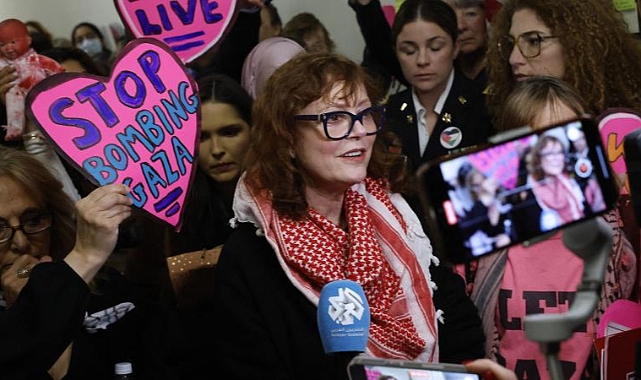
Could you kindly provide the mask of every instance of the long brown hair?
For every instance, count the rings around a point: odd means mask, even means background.
[[[271,193],[273,207],[281,214],[297,219],[307,215],[307,204],[304,191],[304,169],[289,156],[298,141],[297,124],[293,117],[302,109],[318,99],[329,100],[331,90],[336,83],[342,83],[342,89],[347,98],[353,98],[362,85],[365,89],[373,105],[379,103],[383,95],[364,69],[354,62],[340,55],[325,53],[309,54],[305,53],[295,57],[276,70],[267,82],[263,91],[254,104],[254,125],[249,150],[246,156],[246,183],[252,189],[259,192],[267,191]],[[380,138],[377,138],[368,167],[368,176],[375,178],[389,178],[392,191],[399,191],[405,187],[405,181],[401,168],[403,164],[401,156],[389,153],[384,149]]]
[[[556,137],[551,135],[542,135],[537,141],[534,146],[529,153],[529,157],[527,166],[529,172],[536,181],[540,181],[546,177],[546,174],[543,169],[541,165],[541,157],[540,152],[549,144],[554,144],[559,145],[562,149],[563,154],[566,155],[567,151],[562,141]]]

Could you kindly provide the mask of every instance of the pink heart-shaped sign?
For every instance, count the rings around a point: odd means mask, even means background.
[[[623,142],[626,135],[635,130],[641,128],[641,114],[633,109],[621,108],[613,108],[607,110],[599,116],[597,120],[603,144],[605,147],[608,159],[614,172],[627,177],[627,169],[625,161],[625,155]],[[629,182],[626,180],[624,185],[621,189],[621,194],[629,194]]]
[[[217,44],[225,33],[235,16],[237,0],[146,0],[114,0],[117,9],[123,22],[136,38],[148,37],[157,39],[169,45],[176,54],[186,63],[190,62]]]
[[[59,152],[96,185],[122,183],[130,187],[134,205],[178,229],[181,223],[182,211],[193,173],[199,132],[200,109],[196,86],[179,58],[164,44],[154,39],[137,39],[126,46],[115,63],[110,78],[78,73],[63,73],[48,78],[38,84],[27,97],[28,115],[54,144]]]

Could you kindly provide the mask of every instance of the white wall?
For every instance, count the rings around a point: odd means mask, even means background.
[[[39,21],[57,37],[69,37],[72,29],[78,22],[87,21],[102,27],[115,22],[120,22],[113,0],[0,0],[0,19],[17,18],[24,21],[31,20]],[[361,61],[364,44],[357,25],[354,13],[347,4],[347,0],[274,0],[273,4],[277,7],[284,23],[288,21],[292,16],[300,12],[310,12],[316,15],[326,27],[336,44],[338,53],[344,54],[358,62]]]
[[[79,22],[88,21],[100,26],[105,27],[112,23],[121,23],[113,0],[0,0],[0,19],[11,18],[18,18],[25,21],[31,19],[39,21],[57,37],[69,37],[72,28]],[[274,5],[278,8],[284,23],[295,14],[306,11],[315,14],[327,28],[336,44],[338,52],[360,62],[364,48],[364,44],[356,22],[354,13],[347,4],[347,0],[273,0]],[[635,11],[628,11],[624,13],[632,31],[638,31]],[[382,0],[382,4],[394,4],[396,0]]]
[[[88,21],[100,26],[105,26],[113,22],[120,22],[119,17],[115,9],[113,1],[107,0],[0,0],[0,19],[13,18],[17,18],[24,21],[31,20],[35,20],[41,22],[56,37],[61,37],[70,38],[70,34],[73,27],[79,22]]]

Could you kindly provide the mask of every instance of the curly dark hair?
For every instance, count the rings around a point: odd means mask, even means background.
[[[622,107],[641,109],[641,78],[638,74],[641,68],[641,46],[629,32],[621,14],[615,10],[612,2],[597,0],[511,0],[506,2],[494,18],[487,56],[490,91],[488,95],[488,108],[493,115],[499,115],[505,101],[516,85],[509,62],[500,56],[498,46],[498,39],[509,33],[513,16],[516,11],[523,9],[533,10],[541,21],[549,27],[563,48],[565,71],[564,78],[560,78],[582,95],[587,107],[586,111],[598,115],[607,108]]]
[[[342,83],[345,97],[353,99],[360,87],[364,87],[372,104],[379,104],[383,96],[380,90],[362,67],[345,57],[329,53],[304,53],[295,57],[276,70],[267,82],[263,91],[254,103],[253,113],[254,121],[250,145],[246,157],[246,183],[249,188],[258,193],[270,192],[274,209],[280,214],[297,220],[307,215],[307,202],[305,196],[305,170],[289,155],[298,142],[299,136],[297,132],[299,127],[294,117],[299,111],[318,99],[329,100],[331,90],[336,83]],[[381,139],[377,137],[368,167],[368,176],[378,179],[385,178],[389,179],[391,191],[401,192],[407,184],[403,171],[404,163],[401,155],[390,153],[384,148]]]

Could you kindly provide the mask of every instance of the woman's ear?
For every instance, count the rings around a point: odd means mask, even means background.
[[[453,58],[451,59],[455,60],[457,58],[460,51],[460,43],[458,37],[454,43]]]

